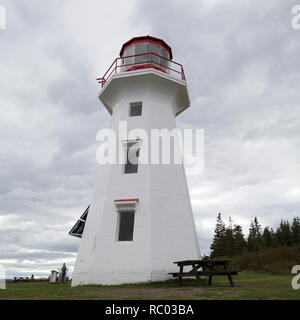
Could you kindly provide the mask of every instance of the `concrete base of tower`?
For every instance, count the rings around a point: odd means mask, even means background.
[[[123,272],[119,271],[107,273],[95,273],[91,276],[90,274],[84,273],[79,273],[73,275],[71,287],[86,285],[115,285],[150,282],[163,281],[172,279],[172,276],[168,274],[169,270],[167,271],[140,272]],[[177,268],[174,272],[178,271]]]

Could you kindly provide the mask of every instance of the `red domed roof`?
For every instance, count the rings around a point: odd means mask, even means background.
[[[135,37],[123,44],[123,45],[120,52],[120,56],[122,56],[125,49],[131,45],[135,43],[148,42],[154,43],[160,45],[166,49],[169,52],[171,60],[173,58],[172,54],[172,50],[170,46],[165,42],[161,39],[153,37],[148,35],[149,36],[145,36]]]

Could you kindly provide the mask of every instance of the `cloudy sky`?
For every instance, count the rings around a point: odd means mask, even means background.
[[[242,0],[150,1],[128,0],[124,1],[76,0],[0,0],[0,4],[6,9],[6,29],[0,31],[0,263],[5,265],[8,276],[29,274],[48,275],[50,269],[57,268],[65,261],[72,272],[80,240],[69,236],[68,231],[90,202],[97,166],[95,155],[97,146],[95,138],[99,129],[108,127],[110,116],[97,98],[99,87],[95,79],[103,74],[119,52],[121,45],[132,37],[147,34],[164,39],[173,49],[174,60],[184,64],[192,107],[177,118],[179,128],[193,127],[205,129],[205,169],[201,176],[189,176],[188,181],[194,214],[202,253],[208,253],[217,213],[221,211],[225,221],[230,215],[235,223],[241,224],[247,234],[250,220],[257,216],[262,225],[276,226],[282,218],[291,219],[300,213],[300,31],[291,28],[291,8],[300,2],[289,0]]]

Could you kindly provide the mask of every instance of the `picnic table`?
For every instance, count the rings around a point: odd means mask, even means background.
[[[28,281],[29,279],[29,277],[14,277],[14,281]]]
[[[173,262],[179,267],[179,272],[174,273],[170,273],[175,277],[179,277],[179,285],[182,286],[182,277],[196,277],[199,287],[201,284],[200,277],[205,276],[209,276],[208,285],[212,285],[212,276],[225,275],[227,276],[232,287],[234,286],[234,281],[233,283],[232,275],[237,275],[239,271],[233,270],[228,270],[228,265],[231,260],[210,260],[207,259],[203,260],[186,260]],[[216,270],[215,266],[223,266],[223,270]],[[184,267],[190,267],[190,271],[184,272]]]

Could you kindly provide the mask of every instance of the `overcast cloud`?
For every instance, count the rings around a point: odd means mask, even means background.
[[[69,236],[68,231],[90,202],[97,166],[95,155],[97,146],[95,139],[98,130],[109,126],[109,115],[97,98],[99,87],[95,79],[103,74],[117,55],[122,44],[134,36],[149,34],[164,39],[173,49],[174,60],[184,65],[192,106],[177,118],[179,128],[192,127],[205,129],[205,169],[200,177],[187,177],[202,253],[208,253],[217,213],[221,211],[225,221],[230,215],[234,222],[242,225],[246,234],[251,219],[256,216],[263,225],[276,226],[281,218],[290,219],[300,214],[300,112],[299,103],[300,81],[300,32],[291,28],[291,8],[300,2],[287,0],[251,0],[143,1],[53,0],[49,1],[31,0],[0,0],[0,4],[6,8],[7,20],[6,30],[0,30],[0,246],[0,262],[6,266],[8,276],[23,274],[48,275],[50,269],[57,268],[65,261],[72,271],[80,240]]]

